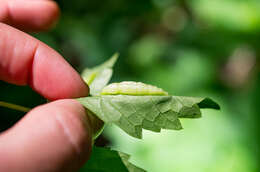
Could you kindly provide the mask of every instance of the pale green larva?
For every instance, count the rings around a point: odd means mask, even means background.
[[[168,93],[163,90],[162,89],[155,86],[150,85],[139,82],[128,81],[124,81],[124,82],[110,84],[103,88],[102,92],[100,93],[103,95],[133,95],[137,96],[142,95],[168,95]]]

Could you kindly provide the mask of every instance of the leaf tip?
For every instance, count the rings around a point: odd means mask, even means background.
[[[214,101],[213,100],[209,98],[206,98],[204,99],[199,103],[198,104],[199,107],[202,108],[210,108],[214,109],[219,110],[221,109],[219,104]]]

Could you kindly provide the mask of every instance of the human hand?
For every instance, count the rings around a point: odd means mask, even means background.
[[[25,33],[14,28],[15,27],[24,31],[38,31],[45,30],[52,26],[57,19],[59,14],[59,10],[56,3],[50,0],[0,0],[0,35],[0,79],[13,84],[22,85],[29,85],[37,92],[53,102],[37,107],[32,110],[22,119],[10,129],[0,134],[0,171],[4,171],[13,172],[17,171],[21,172],[42,171],[75,171],[88,159],[91,149],[91,131],[88,120],[86,118],[84,109],[77,101],[68,99],[88,95],[88,88],[74,69],[56,52],[48,46]]]

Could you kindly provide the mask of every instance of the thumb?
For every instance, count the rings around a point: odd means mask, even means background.
[[[60,100],[37,107],[31,111],[20,121],[13,127],[0,135],[0,171],[18,172],[30,172],[35,171],[39,172],[54,171],[76,171],[88,158],[91,151],[91,130],[88,122],[85,116],[85,110],[77,101],[68,99],[66,100]]]

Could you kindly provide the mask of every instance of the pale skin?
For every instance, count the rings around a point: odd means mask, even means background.
[[[52,102],[35,108],[29,112],[16,124],[11,128],[4,132],[0,133],[0,171],[17,172],[31,172],[76,171],[88,160],[91,150],[91,130],[83,107],[77,102],[71,98],[79,97],[88,95],[88,88],[74,69],[56,52],[48,46],[25,33],[28,31],[41,31],[49,29],[57,20],[59,16],[59,9],[56,3],[50,0],[0,0],[0,79],[6,82],[18,85],[27,85]]]

